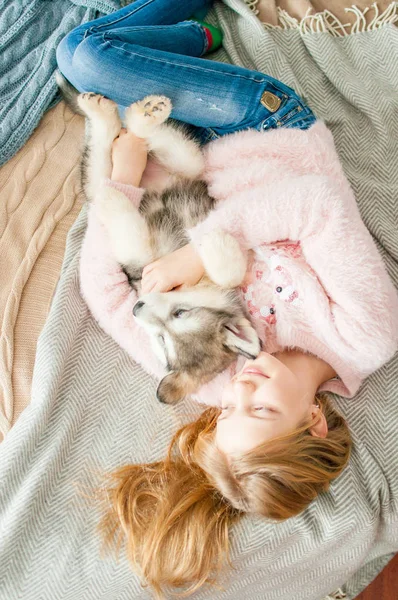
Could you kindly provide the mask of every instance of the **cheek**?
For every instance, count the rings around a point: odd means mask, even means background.
[[[172,362],[176,360],[177,356],[173,340],[170,336],[166,334],[164,337],[165,341],[165,345],[169,362]]]
[[[234,400],[234,393],[233,384],[231,380],[227,385],[224,386],[222,392],[221,401],[222,405],[224,405],[233,400]]]
[[[159,326],[142,321],[138,321],[138,318],[137,320],[144,330],[149,334],[149,338],[152,349],[155,355],[160,361],[166,367],[168,362],[163,344],[159,340],[159,336],[163,335],[163,332]]]
[[[181,334],[195,332],[199,331],[205,327],[205,323],[198,318],[192,315],[184,317],[177,319],[173,319],[173,321],[168,323],[168,327],[173,329],[171,330],[177,334]]]
[[[235,445],[238,438],[240,441],[241,436],[237,433],[236,428],[234,422],[228,419],[217,423],[215,434],[215,443],[218,449],[222,452],[228,454],[236,450]]]
[[[151,344],[153,351],[155,355],[160,361],[164,366],[167,366],[167,358],[166,358],[164,350],[160,343],[158,342],[156,337],[151,337]]]
[[[276,408],[280,406],[293,411],[297,408],[297,390],[294,384],[290,381],[288,377],[281,377],[276,380],[267,382],[267,384],[259,388],[256,392],[256,400],[267,402],[274,403]]]

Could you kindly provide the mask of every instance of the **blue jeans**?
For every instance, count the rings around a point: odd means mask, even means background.
[[[212,0],[137,0],[112,14],[77,27],[62,40],[57,49],[57,60],[60,71],[80,92],[91,91],[104,95],[118,103],[122,118],[126,106],[150,94],[166,95],[173,103],[172,118],[193,125],[199,138],[204,142],[226,134],[250,128],[264,130],[282,127],[309,128],[315,121],[315,116],[294,90],[266,74],[231,65],[199,58],[207,51],[207,40],[203,27],[197,22],[188,20],[193,14],[210,8]]]

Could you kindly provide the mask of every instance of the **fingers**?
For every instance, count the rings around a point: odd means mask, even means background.
[[[142,274],[143,278],[151,272],[156,264],[157,261],[154,262],[149,264],[145,266],[142,272]]]
[[[147,142],[145,139],[137,137],[136,135],[129,132],[126,128],[122,128],[117,136],[114,140],[114,145],[120,145],[118,144],[127,145],[131,145],[136,148],[145,148],[147,151]]]
[[[171,279],[170,279],[162,273],[154,271],[149,274],[143,274],[142,281],[141,280],[142,292],[143,294],[159,292],[157,293],[163,293],[174,289],[174,285]]]
[[[119,133],[114,140],[114,143],[118,143],[116,142],[121,138],[127,133],[127,129],[123,128],[122,128]]]
[[[157,274],[148,275],[143,273],[142,282],[141,281],[142,287],[142,292],[146,294],[151,292],[160,291],[159,288],[161,284],[160,278],[155,275]]]
[[[141,284],[141,290],[143,294],[147,294],[152,292],[156,284],[156,280],[153,280],[149,278],[146,277],[142,279]]]
[[[118,136],[113,140],[112,149],[115,150],[118,146],[120,140],[126,132],[128,130],[122,129],[121,129]]]
[[[155,261],[149,264],[144,267],[142,274],[142,293],[160,292],[168,291],[171,289],[168,285],[162,269],[159,270],[159,261]]]

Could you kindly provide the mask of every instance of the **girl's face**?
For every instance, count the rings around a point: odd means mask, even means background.
[[[241,371],[236,374],[224,390],[222,398],[222,412],[217,421],[216,434],[216,443],[219,449],[227,454],[245,452],[266,441],[286,434],[296,429],[317,414],[318,409],[314,403],[314,396],[292,370],[275,357],[262,351],[254,361],[246,361]]]

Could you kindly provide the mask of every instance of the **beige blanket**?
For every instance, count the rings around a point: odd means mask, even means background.
[[[61,102],[46,114],[40,125],[24,148],[0,170],[0,313],[1,321],[0,356],[0,430],[6,431],[13,424],[29,401],[37,338],[44,324],[59,275],[64,253],[66,236],[79,211],[83,201],[83,196],[80,190],[79,166],[84,126],[83,119],[73,113]]]
[[[367,0],[357,0],[354,5],[344,0],[247,0],[248,4],[257,12],[259,19],[263,22],[274,26],[278,25],[287,26],[292,25],[294,20],[301,21],[308,15],[307,25],[310,20],[314,26],[323,28],[324,22],[328,24],[332,31],[349,34],[369,28],[377,27],[386,22],[396,22],[394,7],[390,0],[381,0],[372,3]],[[317,17],[311,20],[311,16]]]

